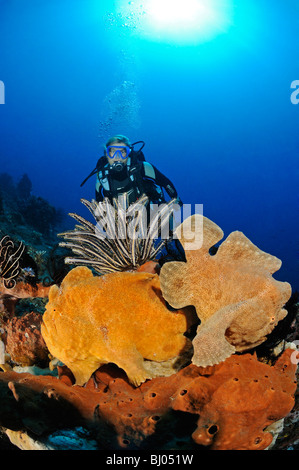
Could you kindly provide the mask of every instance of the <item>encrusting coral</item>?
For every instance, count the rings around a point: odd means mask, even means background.
[[[82,385],[90,378],[93,372],[103,364],[111,362],[124,369],[133,384],[138,385],[148,379],[166,372],[156,364],[171,360],[176,361],[176,357],[187,351],[191,343],[184,334],[194,320],[194,313],[190,309],[173,312],[168,309],[161,293],[158,275],[144,272],[122,272],[110,273],[103,276],[94,276],[87,267],[76,267],[67,274],[60,287],[52,286],[49,293],[49,299],[41,328],[42,335],[51,354],[69,367],[76,378],[76,383]],[[175,373],[173,369],[169,373]]]
[[[9,320],[5,328],[6,336],[5,340],[6,346],[6,353],[9,354],[12,361],[22,366],[43,365],[45,366],[48,362],[48,351],[40,332],[40,326],[43,316],[35,312],[31,312],[19,317],[15,317]]]
[[[201,322],[193,342],[194,352],[192,363],[203,367],[216,364],[226,359],[236,351],[245,351],[255,347],[262,343],[278,323],[288,313],[283,307],[291,295],[291,287],[289,283],[275,280],[271,275],[281,267],[281,260],[260,250],[242,232],[236,231],[231,233],[218,249],[214,256],[209,253],[210,248],[222,239],[223,233],[219,227],[207,218],[197,214],[185,220],[176,230],[176,234],[185,250],[186,262],[171,262],[163,264],[160,274],[161,289],[164,297],[172,307],[177,308],[193,305]],[[198,249],[188,249],[196,226],[203,229],[202,246]]]
[[[17,364],[22,365],[46,364],[48,362],[47,357],[49,353],[44,342],[40,332],[40,324],[42,316],[36,312],[29,312],[17,317],[15,312],[18,308],[18,303],[23,299],[27,299],[31,301],[38,298],[46,300],[50,288],[45,286],[40,283],[33,285],[23,282],[17,282],[14,288],[5,288],[4,285],[0,286],[0,328],[5,346],[7,355],[9,356],[9,360]],[[8,363],[0,365],[3,370],[10,367]]]

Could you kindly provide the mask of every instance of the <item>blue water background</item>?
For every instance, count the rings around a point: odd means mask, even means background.
[[[184,203],[202,203],[204,214],[222,228],[226,237],[231,231],[240,230],[259,248],[280,258],[283,266],[273,277],[292,283],[294,290],[299,288],[298,264],[299,200],[298,175],[299,107],[291,103],[291,82],[299,78],[299,6],[296,0],[235,0],[231,28],[207,42],[183,46],[139,37],[134,28],[121,24],[114,1],[84,0],[0,0],[0,78],[5,84],[5,105],[0,105],[0,171],[12,174],[17,182],[24,173],[28,174],[33,184],[33,193],[47,199],[50,203],[67,211],[88,215],[79,198],[94,198],[95,176],[80,189],[80,184],[94,167],[102,152],[102,144],[111,134],[120,133],[128,135],[131,141],[144,140],[146,157],[173,181]]]

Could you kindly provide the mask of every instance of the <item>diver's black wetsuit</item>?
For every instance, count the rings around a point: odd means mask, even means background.
[[[150,202],[159,204],[165,202],[163,191],[161,188],[165,189],[170,198],[177,198],[179,203],[182,204],[179,198],[176,190],[172,182],[153,165],[144,161],[131,163],[130,160],[120,172],[113,171],[107,161],[103,168],[98,174],[96,186],[96,192],[95,197],[98,202],[102,201],[106,196],[111,200],[122,194],[127,193],[128,201],[128,205],[136,202],[141,195],[145,193],[149,198]]]

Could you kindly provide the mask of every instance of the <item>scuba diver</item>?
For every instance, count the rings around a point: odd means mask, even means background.
[[[81,184],[81,187],[92,175],[97,174],[95,193],[95,198],[97,202],[101,202],[107,197],[112,204],[114,198],[123,197],[122,202],[127,208],[145,194],[149,200],[147,207],[147,223],[150,224],[151,216],[152,204],[160,205],[166,202],[163,190],[165,190],[170,199],[175,199],[175,203],[181,208],[183,204],[172,182],[153,165],[145,161],[145,158],[142,150],[145,144],[142,140],[131,144],[127,136],[121,135],[115,135],[108,140],[104,146],[104,154],[98,161],[96,167]],[[169,220],[170,237],[166,240],[165,245],[167,252],[167,256],[159,260],[160,265],[168,259],[179,259],[185,261],[183,250],[178,240],[173,237],[174,223],[173,214]],[[137,151],[134,147],[141,143],[140,147]]]
[[[121,195],[125,195],[127,199],[126,203],[127,207],[131,204],[137,201],[142,194],[147,194],[150,203],[159,204],[166,203],[163,188],[171,199],[175,198],[177,203],[182,207],[182,202],[172,182],[153,165],[145,161],[144,155],[142,151],[145,144],[142,140],[131,144],[127,136],[117,135],[110,138],[106,143],[104,147],[105,155],[98,160],[97,166],[93,171],[81,184],[81,187],[91,175],[97,173],[95,196],[97,202],[101,202],[106,197],[111,201]],[[137,151],[134,147],[138,144],[143,144]]]

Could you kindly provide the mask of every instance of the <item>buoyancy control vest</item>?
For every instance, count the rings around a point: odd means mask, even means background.
[[[154,174],[154,170],[151,164],[147,162],[138,160],[129,156],[125,168],[120,172],[114,172],[107,161],[101,170],[97,173],[96,194],[96,198],[98,201],[106,197],[111,201],[123,194],[126,194],[127,202],[127,206],[137,201],[142,194],[146,194],[152,203],[161,203],[165,201],[163,191],[153,180]]]
[[[91,176],[97,174],[96,189],[96,200],[101,201],[104,197],[108,197],[112,201],[113,197],[116,197],[120,194],[128,193],[129,197],[129,204],[136,201],[144,192],[149,198],[150,202],[159,204],[165,202],[164,194],[161,186],[155,183],[155,171],[152,165],[146,161],[142,150],[145,144],[144,141],[139,141],[132,144],[126,167],[124,169],[124,174],[117,174],[112,172],[110,166],[107,161],[107,156],[100,157],[95,168],[84,180],[80,186],[82,187]],[[137,151],[134,147],[139,144],[142,144]]]

